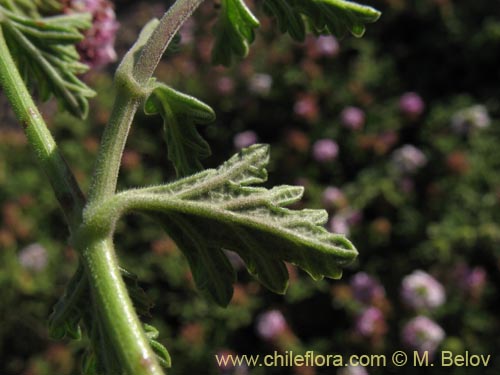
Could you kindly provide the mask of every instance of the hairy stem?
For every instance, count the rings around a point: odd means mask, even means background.
[[[131,70],[132,76],[117,76],[115,82],[117,89],[117,96],[110,119],[103,136],[95,170],[89,200],[91,204],[109,197],[115,192],[122,154],[134,116],[143,98],[140,88],[147,85],[168,45],[182,25],[204,0],[177,0],[165,14],[151,35],[145,43],[137,60]]]
[[[145,84],[153,74],[160,60],[172,39],[185,21],[188,19],[204,0],[177,0],[164,15],[153,33],[145,45],[139,58],[134,67],[133,73],[134,77],[139,84]]]
[[[112,113],[103,135],[94,173],[91,188],[89,194],[89,203],[92,204],[105,199],[111,196],[115,193],[122,155],[133,119],[141,101],[140,98],[130,96],[123,92],[124,88],[118,87],[117,94]]]
[[[21,123],[29,143],[33,149],[37,160],[48,177],[71,232],[75,231],[81,221],[82,210],[85,204],[85,198],[51,134],[20,75],[5,40],[1,23],[0,26],[0,84],[12,106],[17,117]]]
[[[163,372],[152,350],[149,345],[140,322],[135,311],[120,273],[111,238],[106,238],[82,245],[80,249],[83,258],[91,289],[93,302],[98,312],[98,316],[93,319],[99,319],[104,336],[108,338],[111,345],[105,349],[110,353],[114,353],[119,361],[121,366],[127,375],[163,375]],[[111,367],[118,365],[114,363]]]
[[[109,122],[104,132],[94,172],[89,198],[89,207],[98,205],[115,194],[122,155],[133,119],[139,106],[145,98],[142,88],[146,87],[167,46],[181,26],[203,0],[177,0],[164,16],[150,37],[146,42],[138,59],[127,74],[116,74],[115,81],[117,95]],[[163,373],[143,331],[119,271],[118,264],[110,236],[103,240],[95,241],[88,247],[88,240],[79,246],[87,273],[93,300],[98,309],[103,331],[107,333],[114,352],[123,364],[128,375],[159,375]]]

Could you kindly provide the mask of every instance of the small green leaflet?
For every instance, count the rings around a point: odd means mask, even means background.
[[[169,353],[165,347],[157,340],[159,336],[159,331],[153,326],[144,323],[143,326],[145,333],[149,343],[153,350],[161,366],[165,368],[171,368],[171,358]]]
[[[380,12],[374,8],[349,1],[341,0],[265,0],[263,6],[266,13],[276,18],[278,23],[278,27],[281,32],[288,32],[292,38],[299,41],[303,41],[305,37],[306,24],[314,32],[318,34],[333,34],[340,37],[349,32],[356,37],[361,37],[365,32],[365,24],[374,22],[378,20],[380,16]]]
[[[265,0],[263,3],[264,10],[268,15],[276,17],[279,30],[283,33],[288,32],[292,38],[299,41],[304,41],[306,33],[306,28],[304,20],[301,14],[297,11],[292,2],[280,0]]]
[[[254,29],[259,26],[259,22],[246,5],[243,0],[221,0],[221,13],[215,28],[215,44],[212,53],[212,62],[215,64],[221,64],[227,66],[231,65],[232,56],[244,57],[248,54],[249,46],[253,41],[255,37]]]
[[[93,97],[96,93],[76,77],[89,69],[86,65],[79,62],[80,57],[74,45],[84,38],[79,31],[91,27],[91,18],[89,14],[76,14],[33,19],[10,11],[0,6],[0,26],[3,30],[10,50],[26,83],[37,90],[42,100],[47,100],[52,96],[56,97],[61,106],[76,116],[81,118],[85,117],[88,111],[88,98]]]
[[[357,37],[361,37],[365,31],[365,24],[377,21],[381,13],[372,7],[361,5],[354,2],[342,0],[265,0],[263,4],[264,10],[270,15],[276,17],[280,31],[287,32],[296,40],[303,41],[305,37],[306,23],[316,34],[333,34],[340,37],[344,36],[348,32]]]
[[[341,37],[349,32],[356,37],[362,37],[366,29],[365,24],[374,22],[378,20],[381,14],[379,11],[371,7],[358,4],[354,2],[342,0],[292,0],[298,12],[303,13],[308,19],[314,32],[319,33],[329,33]]]
[[[269,147],[265,145],[254,145],[238,153],[217,169],[209,169],[166,185],[125,191],[116,195],[106,203],[87,212],[88,224],[111,228],[118,215],[128,212],[140,212],[148,214],[159,223],[172,238],[188,260],[198,289],[206,296],[220,305],[227,306],[232,296],[232,285],[235,280],[235,273],[222,249],[236,251],[245,262],[249,271],[271,290],[278,293],[284,293],[288,283],[288,274],[284,262],[289,262],[303,269],[315,279],[325,277],[340,278],[344,266],[356,259],[357,251],[343,235],[330,233],[324,227],[328,216],[325,210],[291,210],[284,207],[299,200],[304,192],[302,187],[278,186],[271,189],[250,186],[264,182],[267,178],[266,166],[269,160]],[[115,212],[117,216],[110,218],[108,212]]]
[[[182,177],[199,171],[204,168],[199,160],[208,157],[211,153],[208,143],[201,137],[196,128],[196,124],[206,124],[215,121],[215,112],[207,105],[195,98],[179,92],[164,84],[158,83],[153,83],[153,88],[151,93],[145,103],[144,108],[146,114],[160,114],[164,121],[164,134],[168,150],[168,157],[174,164],[177,176]]]

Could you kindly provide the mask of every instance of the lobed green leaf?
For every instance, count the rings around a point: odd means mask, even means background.
[[[255,37],[254,29],[259,26],[259,22],[246,5],[243,0],[221,0],[221,13],[215,28],[215,43],[212,52],[212,62],[215,64],[221,64],[227,66],[231,64],[233,55],[240,57],[244,57],[248,54],[249,46],[253,41]]]
[[[246,264],[249,271],[271,290],[283,294],[287,288],[288,276],[285,261],[294,264],[306,271],[316,280],[324,277],[341,278],[342,269],[356,257],[357,251],[344,235],[330,233],[324,227],[328,214],[323,210],[291,210],[284,207],[299,200],[303,193],[303,187],[279,186],[269,189],[250,185],[263,183],[267,177],[266,166],[269,160],[269,147],[265,145],[254,145],[238,153],[217,169],[210,169],[165,185],[126,191],[118,194],[107,203],[86,212],[86,223],[91,226],[107,226],[111,229],[119,215],[125,212],[140,212],[148,214],[158,221],[184,254],[189,262],[195,283],[201,292],[220,305],[227,305],[231,299],[235,273],[222,250],[232,250],[239,254]],[[111,218],[110,211],[117,217]]]
[[[211,153],[210,148],[208,144],[197,131],[196,125],[209,123],[215,121],[215,112],[207,105],[195,98],[179,92],[164,84],[154,82],[152,92],[145,102],[144,108],[145,114],[160,114],[164,121],[164,135],[168,150],[168,157],[173,163],[178,176],[185,176],[197,172],[203,168],[200,159],[208,157]]]

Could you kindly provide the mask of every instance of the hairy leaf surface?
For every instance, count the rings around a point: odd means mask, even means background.
[[[217,169],[210,169],[166,185],[126,191],[115,196],[108,203],[87,212],[87,220],[96,224],[112,227],[110,220],[115,220],[125,212],[139,212],[148,213],[162,225],[188,259],[196,285],[203,293],[220,305],[227,305],[232,295],[232,285],[235,279],[234,271],[222,249],[236,251],[245,262],[249,271],[271,290],[283,294],[287,288],[288,276],[284,262],[289,262],[303,269],[315,279],[324,277],[340,278],[342,267],[350,263],[357,256],[357,251],[344,235],[330,233],[323,227],[327,220],[327,213],[323,210],[289,210],[286,206],[299,200],[303,193],[303,187],[279,186],[270,189],[252,186],[263,182],[267,179],[266,166],[269,160],[269,147],[265,145],[254,145],[238,153]],[[115,212],[116,218],[110,218],[108,212]]]
[[[154,83],[154,87],[151,94],[147,100],[144,107],[147,114],[160,114],[164,121],[164,133],[165,139],[168,149],[168,158],[173,162],[178,176],[185,176],[200,171],[203,167],[200,160],[208,157],[211,153],[210,148],[208,144],[197,131],[196,125],[209,123],[215,121],[215,112],[207,105],[195,98],[179,92],[164,84],[158,83]]]

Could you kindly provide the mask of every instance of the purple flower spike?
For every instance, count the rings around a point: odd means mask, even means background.
[[[345,108],[344,108],[340,115],[341,119],[341,123],[347,128],[353,130],[358,130],[362,128],[365,122],[365,115],[364,111],[356,107],[350,106]]]
[[[411,348],[416,350],[421,354],[427,352],[429,353],[429,357],[432,357],[441,342],[445,337],[445,332],[437,323],[424,316],[418,316],[407,323],[404,327],[402,333],[402,340],[404,344]]]
[[[413,92],[407,92],[400,97],[399,103],[399,107],[401,112],[406,116],[411,119],[415,119],[419,117],[425,109],[425,105],[423,100],[417,93]]]
[[[445,291],[443,287],[439,282],[426,272],[420,270],[416,270],[411,274],[405,277],[402,282],[401,295],[404,303],[415,309],[433,309],[442,305],[445,301]]]
[[[326,162],[333,161],[337,157],[339,149],[337,143],[330,139],[322,139],[315,142],[313,146],[313,156],[316,161],[321,162]]]
[[[257,318],[257,324],[256,328],[259,336],[260,337],[265,340],[273,340],[287,329],[287,324],[285,318],[279,310],[271,310],[261,314]]]

